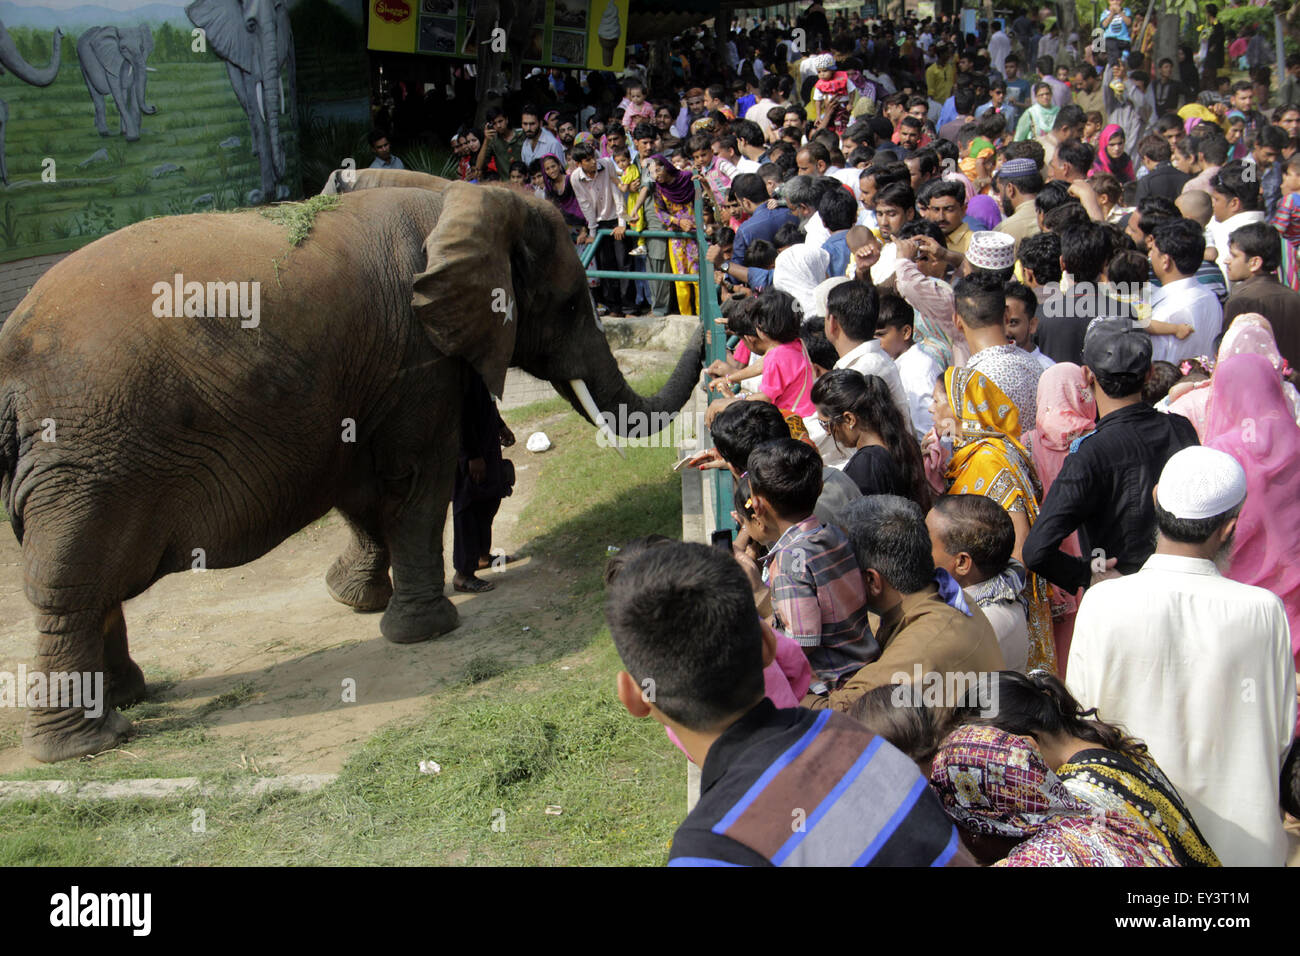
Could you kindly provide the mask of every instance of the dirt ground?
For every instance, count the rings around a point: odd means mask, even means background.
[[[563,564],[537,555],[481,575],[497,587],[484,595],[451,594],[461,616],[461,628],[432,642],[401,646],[388,643],[379,634],[380,614],[360,614],[330,599],[322,576],[345,545],[349,534],[341,518],[333,512],[260,559],[243,567],[170,575],[124,606],[131,648],[148,681],[175,680],[162,699],[199,703],[251,681],[255,694],[248,703],[213,715],[209,735],[255,736],[267,744],[257,752],[262,772],[301,773],[338,771],[352,750],[384,724],[427,709],[431,689],[462,677],[470,660],[487,657],[511,666],[537,660],[542,649],[535,625],[561,619],[557,582]],[[20,663],[30,663],[35,643],[33,612],[24,596],[19,547],[6,527],[0,535],[0,670],[15,672]],[[511,554],[524,544],[517,532],[519,515],[531,495],[543,457],[528,453],[520,442],[505,454],[516,462],[517,482],[513,496],[505,500],[494,525],[494,547]],[[0,773],[39,765],[17,746],[24,710],[0,707]],[[342,702],[346,678],[355,680],[356,703]],[[447,523],[448,592],[450,588],[451,521]]]

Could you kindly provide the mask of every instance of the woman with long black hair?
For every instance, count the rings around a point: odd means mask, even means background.
[[[893,494],[913,500],[925,511],[929,509],[931,496],[925,477],[920,447],[909,424],[904,421],[884,381],[876,375],[864,375],[852,369],[836,369],[821,376],[813,387],[811,396],[821,425],[840,448],[853,452],[843,470],[857,485],[864,495]]]
[[[1061,681],[1041,669],[1025,675],[1012,671],[997,672],[986,695],[993,705],[970,721],[1023,737],[1032,737],[1046,764],[1064,784],[1071,796],[1099,810],[1120,814],[1151,829],[1181,866],[1220,866],[1220,861],[1197,827],[1177,791],[1150,756],[1146,744],[1127,735],[1122,728],[1103,722],[1094,709],[1085,711]]]

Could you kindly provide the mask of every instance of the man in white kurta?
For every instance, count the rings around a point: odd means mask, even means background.
[[[1279,776],[1296,720],[1296,686],[1288,623],[1282,603],[1272,592],[1223,578],[1211,557],[1223,547],[1245,495],[1245,476],[1230,455],[1196,445],[1170,457],[1156,490],[1157,520],[1161,530],[1156,552],[1137,573],[1097,584],[1087,591],[1078,612],[1068,666],[1069,684],[1083,707],[1097,707],[1099,718],[1121,726],[1148,745],[1152,757],[1176,787],[1196,823],[1225,866],[1283,866],[1288,848],[1279,807]],[[1175,542],[1166,536],[1171,517],[1194,521],[1234,511],[1202,545]],[[1209,502],[1201,509],[1187,503],[1198,497]]]

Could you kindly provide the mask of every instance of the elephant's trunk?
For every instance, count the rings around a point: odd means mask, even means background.
[[[592,417],[571,381],[580,381],[584,383],[606,427],[620,437],[641,438],[657,432],[668,425],[687,401],[699,380],[701,365],[702,329],[697,327],[666,384],[652,396],[643,396],[634,391],[623,376],[612,353],[606,344],[591,353],[597,356],[595,367],[572,380],[552,383],[589,421]],[[600,427],[602,422],[592,422]]]
[[[262,100],[271,146],[272,166],[277,182],[285,177],[286,165],[284,148],[280,135],[280,63],[278,57],[275,31],[273,19],[261,29],[259,36],[263,69],[261,81]]]
[[[57,29],[53,33],[53,50],[50,64],[44,68],[36,68],[23,59],[12,38],[4,28],[0,25],[0,65],[23,81],[33,86],[42,87],[50,85],[56,78],[60,67],[62,31]]]

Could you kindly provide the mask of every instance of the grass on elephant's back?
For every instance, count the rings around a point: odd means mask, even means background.
[[[207,832],[190,833],[188,803],[176,800],[79,803],[49,799],[0,806],[0,865],[331,864],[527,864],[656,865],[663,862],[673,830],[682,817],[682,759],[657,724],[630,719],[613,696],[614,676],[621,667],[603,623],[601,577],[609,546],[649,532],[677,536],[680,528],[680,478],[671,471],[672,448],[629,449],[627,462],[596,442],[594,430],[575,414],[545,403],[504,414],[522,444],[540,421],[555,447],[541,456],[519,451],[515,459],[538,469],[537,485],[520,518],[520,538],[533,536],[526,549],[560,568],[558,593],[542,596],[564,611],[561,623],[522,619],[552,649],[568,655],[483,680],[492,662],[475,660],[463,687],[435,695],[428,717],[401,723],[374,736],[351,758],[337,782],[317,794],[205,797]],[[421,774],[418,763],[431,760],[443,766],[439,775]],[[633,383],[645,394],[663,384],[661,377]]]

